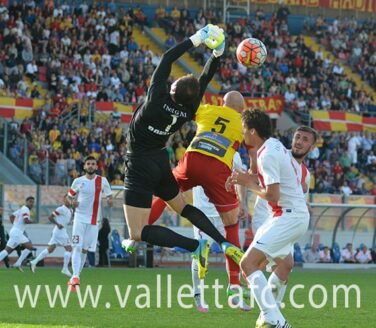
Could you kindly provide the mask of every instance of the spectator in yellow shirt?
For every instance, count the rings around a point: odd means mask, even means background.
[[[124,184],[123,180],[122,180],[120,175],[119,174],[115,174],[114,178],[111,182],[111,185],[119,185],[119,186]]]
[[[89,134],[90,130],[83,124],[85,123],[81,123],[80,126],[80,128],[78,130],[79,134],[84,137],[86,138]]]
[[[52,127],[54,128],[49,131],[49,139],[51,144],[55,143],[54,142],[61,133],[60,132],[57,128],[57,125],[55,125]]]
[[[115,128],[114,129],[115,139],[116,143],[119,143],[120,142],[123,131],[122,127],[121,127],[117,124]]]
[[[55,151],[60,150],[62,146],[62,143],[60,139],[60,134],[53,143],[52,146]]]
[[[98,160],[100,156],[100,154],[96,152],[94,148],[92,148],[91,151],[92,152],[88,155],[93,157],[97,160]]]
[[[180,9],[179,11],[177,8],[178,7],[174,7],[171,13],[171,16],[173,20],[179,20],[181,15]]]

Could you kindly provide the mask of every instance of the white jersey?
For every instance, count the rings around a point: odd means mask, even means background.
[[[257,162],[258,174],[260,182],[263,187],[276,183],[280,183],[280,200],[276,203],[269,202],[259,199],[256,203],[259,208],[259,213],[255,210],[255,215],[260,215],[266,218],[269,217],[271,212],[273,216],[280,216],[283,210],[306,213],[308,212],[304,192],[303,194],[302,183],[303,169],[284,147],[280,141],[274,138],[269,138],[257,152]],[[304,180],[309,179],[308,171],[305,167],[305,176]],[[264,206],[266,202],[268,205]]]
[[[193,205],[198,208],[208,217],[218,217],[220,216],[215,207],[209,200],[201,186],[197,186],[192,189],[193,197]],[[242,170],[242,163],[241,158],[238,152],[235,152],[233,159],[233,168],[238,170]]]
[[[13,228],[17,229],[23,232],[25,231],[25,228],[26,224],[24,220],[26,219],[30,220],[30,210],[27,206],[23,205],[22,207],[13,213],[13,214],[15,217],[13,224]]]
[[[252,217],[253,222],[252,222],[254,233],[256,233],[257,229],[263,224],[270,214],[272,209],[271,208],[266,200],[258,196],[256,198],[253,219]],[[310,172],[304,164],[299,164],[296,160],[292,155],[290,150],[288,150],[289,153],[296,165],[302,185],[303,183],[307,186],[307,190],[305,194],[306,199],[308,202],[309,196],[310,176]]]
[[[53,233],[56,233],[65,232],[66,230],[67,225],[70,223],[72,215],[72,210],[66,206],[64,205],[63,205],[59,207],[53,212],[53,214],[55,217],[55,221],[59,224],[63,226],[63,227],[64,228],[60,229],[55,225],[54,230],[53,228]]]
[[[105,177],[97,176],[96,175],[93,179],[89,179],[85,176],[81,176],[73,181],[72,185],[69,191],[69,195],[75,198],[79,203],[78,207],[76,208],[74,218],[75,222],[79,221],[79,222],[88,224],[97,225],[101,218],[101,198],[103,194],[105,198],[106,197],[111,196],[112,192],[108,181]]]

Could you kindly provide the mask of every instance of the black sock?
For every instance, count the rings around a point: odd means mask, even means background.
[[[141,233],[141,240],[150,243],[154,245],[165,247],[180,247],[192,252],[196,250],[198,246],[198,241],[194,239],[188,238],[176,233],[173,231],[165,227],[159,226],[150,225],[146,225],[143,229]]]
[[[182,216],[186,218],[195,226],[215,240],[218,244],[223,244],[221,243],[226,242],[226,240],[219,232],[211,222],[202,211],[201,211],[197,208],[190,205],[186,205],[183,210],[181,214]]]

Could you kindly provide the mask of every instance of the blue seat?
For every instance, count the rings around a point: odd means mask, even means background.
[[[300,245],[298,244],[300,243],[295,243],[294,246],[294,262],[297,263],[302,263],[304,262],[303,257],[303,256]]]
[[[339,244],[335,242],[333,245],[332,250],[332,258],[334,263],[339,263],[341,259],[341,250]]]
[[[179,247],[174,247],[173,249],[175,254],[177,255],[181,254],[183,259],[183,262],[187,261],[187,255],[191,253],[187,250],[183,248]]]
[[[174,251],[177,253],[181,253],[183,254],[185,253],[189,253],[189,251],[183,248],[179,247],[174,247]]]
[[[128,258],[129,254],[124,250],[121,244],[121,241],[120,236],[117,230],[116,229],[111,232],[111,237],[112,251],[110,255],[111,258],[116,259],[123,259]]]
[[[213,242],[211,246],[210,253],[215,254],[219,254],[223,253],[222,249],[221,248],[218,244],[219,243]]]

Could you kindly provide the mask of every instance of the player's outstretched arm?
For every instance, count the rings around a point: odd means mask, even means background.
[[[188,39],[180,43],[166,51],[162,56],[161,59],[152,76],[149,90],[148,95],[151,96],[155,93],[159,97],[161,92],[167,92],[166,84],[169,76],[171,72],[172,64],[193,46],[197,47],[205,41],[209,36],[214,38],[216,29],[212,25],[208,25],[198,31]]]
[[[214,76],[214,75],[217,71],[219,67],[220,62],[219,57],[215,57],[213,54],[208,60],[206,63],[204,68],[199,78],[200,91],[197,102],[197,108],[196,106],[197,109],[199,105],[208,85]]]
[[[165,88],[165,85],[171,72],[172,64],[179,58],[188,50],[193,47],[193,43],[189,38],[166,51],[162,56],[161,59],[152,76],[150,87],[151,91],[153,86],[157,84],[162,84]]]
[[[223,40],[218,47],[214,48],[212,56],[208,60],[205,65],[203,70],[199,78],[200,91],[198,99],[197,109],[199,105],[208,85],[213,78],[219,67],[220,63],[219,57],[223,54],[225,48],[225,44],[224,35],[223,36]],[[223,34],[223,30],[215,26],[210,29],[208,34],[210,38],[220,38],[220,34]]]
[[[179,58],[187,51],[194,46],[196,47],[203,43],[208,36],[208,26],[206,26],[198,31],[188,39],[176,45],[165,52],[162,56],[160,61],[153,74],[151,81],[151,88],[154,83],[166,83],[169,76],[171,72],[172,64]]]

